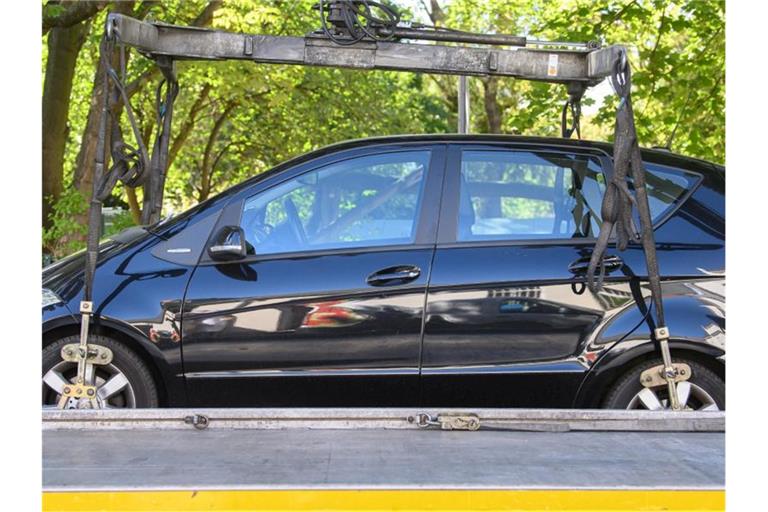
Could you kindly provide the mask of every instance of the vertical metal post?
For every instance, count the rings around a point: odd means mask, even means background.
[[[468,77],[465,75],[460,75],[458,80],[458,133],[469,133],[469,128],[470,104],[469,100]]]

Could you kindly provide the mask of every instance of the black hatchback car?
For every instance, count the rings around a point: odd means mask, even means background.
[[[352,406],[668,408],[667,388],[644,388],[639,373],[661,363],[651,335],[645,263],[641,246],[632,244],[624,253],[608,248],[604,289],[595,294],[584,286],[586,268],[600,225],[600,207],[606,181],[612,172],[611,145],[559,139],[446,135],[388,137],[347,142],[306,154],[259,175],[159,225],[129,230],[102,243],[94,290],[97,318],[93,340],[114,350],[113,363],[90,368],[102,407],[209,406]],[[644,150],[673,359],[690,365],[693,377],[677,387],[682,402],[690,409],[715,410],[725,408],[724,213],[724,167],[662,151]],[[61,345],[77,341],[84,260],[80,253],[43,269],[43,405],[54,406],[64,385],[75,377],[76,367],[60,358]]]

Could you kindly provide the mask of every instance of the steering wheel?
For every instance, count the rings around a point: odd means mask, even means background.
[[[288,197],[282,202],[287,216],[287,221],[295,236],[302,246],[306,246],[307,242],[306,235],[295,205],[291,198]]]
[[[263,223],[257,218],[255,218],[248,222],[246,231],[248,239],[258,245],[265,241],[275,228],[271,224]]]

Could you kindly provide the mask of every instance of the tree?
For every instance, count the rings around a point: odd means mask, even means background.
[[[107,2],[103,1],[84,0],[64,2],[53,0],[49,0],[43,8],[42,23],[42,32],[45,36],[51,28],[68,28],[79,24],[91,18],[99,11],[104,8]]]
[[[50,227],[52,208],[62,193],[64,165],[64,154],[69,131],[68,120],[71,92],[77,59],[90,27],[90,18],[104,7],[104,2],[69,2],[64,5],[59,2],[50,1],[43,8],[43,34],[47,36],[47,55],[42,104],[43,129],[42,136],[42,154],[43,176],[42,202],[43,206],[42,218],[44,227]]]
[[[720,162],[724,162],[725,52],[725,2],[721,0],[671,2],[663,0],[612,1],[598,4],[585,0],[570,1],[567,9],[548,9],[536,25],[545,36],[625,42],[630,46],[630,60],[633,70],[633,93],[638,134],[641,144],[648,146],[662,146],[681,153]],[[602,106],[593,122],[603,127],[605,136],[610,136],[607,129],[613,123],[616,99],[609,96]],[[584,20],[574,24],[574,19]]]
[[[77,159],[76,169],[73,184],[83,197],[89,197],[93,186],[93,170],[95,159],[98,134],[98,119],[102,102],[104,68],[100,62],[95,71],[88,118]],[[215,12],[221,5],[221,0],[205,2],[202,6],[192,6],[198,14],[190,20],[178,20],[179,23],[202,27],[210,25]],[[115,11],[142,19],[156,8],[165,7],[158,3],[142,3],[137,5],[133,2],[120,2],[115,5]],[[158,75],[157,67],[150,63],[140,62],[144,69],[126,87],[128,93],[131,98],[153,78]],[[138,204],[132,202],[134,218],[140,218],[140,212],[136,211]],[[152,115],[145,116],[146,123],[151,123]],[[129,194],[129,199],[135,199],[135,194]],[[113,62],[114,67],[119,63]]]
[[[362,71],[232,62],[179,61],[176,66],[181,89],[175,108],[164,202],[165,213],[182,210],[291,157],[345,139],[401,133],[443,133],[455,130],[457,110],[456,77],[377,71]],[[537,39],[587,41],[628,44],[633,71],[633,100],[642,145],[669,145],[676,151],[721,162],[724,154],[724,5],[722,1],[608,0],[421,0],[417,3],[397,0],[393,3],[421,9],[432,24],[466,30],[527,35]],[[294,0],[288,5],[282,0],[178,0],[144,1],[116,2],[79,21],[72,11],[65,17],[61,16],[74,5],[47,2],[43,22],[49,45],[55,30],[86,23],[85,40],[75,62],[68,110],[63,115],[65,136],[58,139],[63,171],[52,174],[63,178],[47,185],[63,191],[53,205],[52,222],[45,226],[45,240],[58,257],[83,245],[86,198],[91,195],[96,123],[101,95],[98,49],[107,10],[118,9],[132,16],[255,34],[302,35],[320,26],[313,0]],[[567,95],[563,86],[501,78],[470,78],[473,132],[559,136],[560,112]],[[147,146],[156,130],[155,92],[160,76],[153,62],[131,51],[126,67],[127,89]],[[581,130],[586,138],[611,139],[616,103],[611,93],[585,115]],[[118,225],[140,222],[143,190],[118,186],[106,203],[130,209]],[[56,83],[50,49],[46,57],[46,79]],[[77,4],[81,11],[103,3],[82,1]],[[123,131],[131,144],[130,129],[122,115]]]

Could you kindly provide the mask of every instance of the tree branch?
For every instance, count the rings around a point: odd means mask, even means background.
[[[654,45],[648,58],[648,69],[653,65],[653,59],[655,56],[663,34],[666,21],[666,5],[663,6],[657,37]],[[658,74],[654,74],[654,76],[650,92],[647,97],[641,113],[638,117],[641,119],[644,115],[655,93],[659,77]]]
[[[421,0],[421,4],[427,13],[433,25],[438,26],[443,20],[444,22],[446,16],[444,12],[441,8],[437,0],[430,0],[431,9],[427,6],[425,1]]]
[[[224,155],[229,149],[230,147],[234,145],[234,142],[230,141],[222,149],[215,158],[210,170],[209,177],[209,195],[211,189],[212,191],[216,183],[214,182],[213,177],[215,171],[217,167],[219,162]]]
[[[141,4],[137,6],[133,14],[133,17],[142,20],[146,17],[151,9],[156,6],[161,4],[159,0],[144,0]]]
[[[197,27],[202,27],[210,25],[212,22],[215,11],[220,8],[223,2],[222,0],[212,0],[195,19],[192,21],[191,25]]]
[[[208,138],[203,155],[203,159],[201,167],[201,181],[200,185],[201,189],[198,199],[202,201],[206,199],[210,193],[210,179],[212,171],[211,157],[213,152],[213,147],[226,120],[232,111],[238,104],[233,101],[228,103],[226,107],[216,120]]]
[[[139,225],[141,224],[141,207],[139,204],[135,188],[125,187],[125,190],[130,213],[134,224]]]
[[[172,143],[169,151],[168,164],[168,168],[171,167],[180,150],[192,131],[197,120],[197,115],[210,92],[211,88],[210,84],[205,84],[195,101],[190,108],[189,112]]]
[[[88,19],[94,15],[106,6],[107,2],[100,0],[80,0],[82,1],[65,2],[66,8],[59,2],[50,1],[43,7],[42,24],[42,34],[45,35],[51,28],[58,27],[69,27]]]

